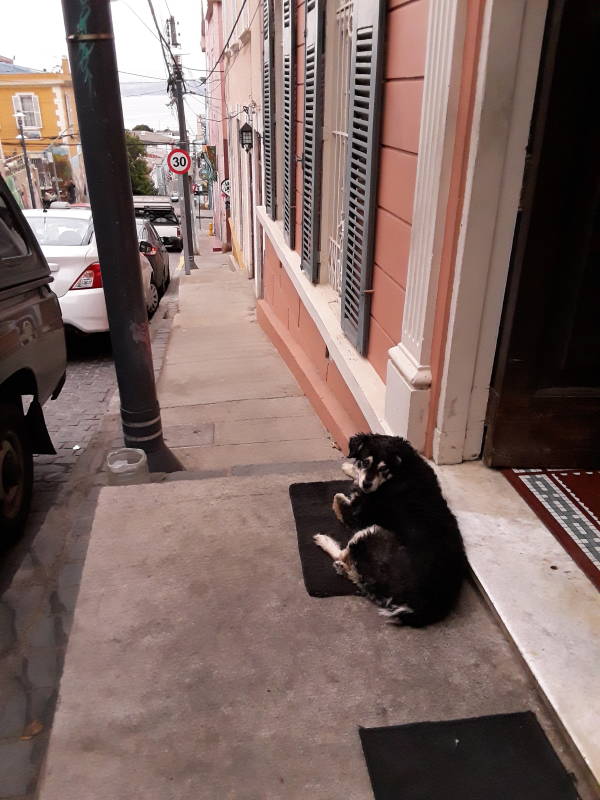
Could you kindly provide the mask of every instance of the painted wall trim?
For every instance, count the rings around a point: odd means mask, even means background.
[[[494,0],[488,4],[485,15],[464,202],[455,268],[455,275],[436,428],[434,432],[433,457],[438,464],[450,464],[478,458],[481,451],[490,383],[502,310],[532,114],[548,1],[544,0]]]
[[[53,86],[52,89],[54,100],[57,128],[59,134],[69,129],[66,113],[63,88],[58,86]]]
[[[339,321],[330,306],[336,295],[329,286],[322,284],[313,285],[301,270],[299,254],[289,248],[284,239],[282,222],[270,220],[264,206],[257,206],[257,218],[300,297],[301,301],[315,324],[329,351],[329,356],[341,374],[363,415],[374,432],[385,433],[393,433],[385,418],[385,385],[370,363],[358,353],[344,335]]]
[[[427,44],[413,216],[401,342],[389,351],[386,416],[394,432],[404,435],[420,450],[425,446],[426,410],[430,399],[431,374],[430,363],[439,270],[454,148],[454,138],[458,108],[466,14],[466,0],[437,0],[429,5]]]

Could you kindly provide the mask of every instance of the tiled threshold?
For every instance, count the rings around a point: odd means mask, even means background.
[[[505,627],[566,732],[579,752],[596,782],[600,784],[600,711],[598,699],[598,677],[600,666],[600,594],[503,476],[476,461],[459,465],[436,467],[445,495],[459,520],[473,571],[481,588]]]

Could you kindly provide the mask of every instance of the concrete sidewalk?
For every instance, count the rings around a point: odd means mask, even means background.
[[[255,322],[253,294],[245,275],[231,270],[229,258],[220,254],[196,259],[203,268],[183,280],[179,306],[159,386],[167,440],[190,471],[154,483],[101,490],[70,640],[40,797],[44,800],[103,800],[263,799],[364,800],[372,796],[357,728],[533,709],[569,769],[575,769],[519,660],[474,588],[467,586],[457,612],[445,623],[420,631],[386,626],[370,603],[355,597],[316,599],[307,596],[302,580],[287,486],[294,481],[339,478],[340,457],[287,369]]]

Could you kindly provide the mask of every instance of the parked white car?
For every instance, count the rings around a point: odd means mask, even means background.
[[[58,297],[64,323],[84,333],[106,332],[109,328],[101,274],[91,212],[85,208],[63,209],[27,209],[23,212],[38,241],[47,260],[53,277],[52,289]],[[149,315],[154,312],[158,303],[157,293],[151,287],[152,268],[147,258],[141,252],[139,256],[145,300]]]

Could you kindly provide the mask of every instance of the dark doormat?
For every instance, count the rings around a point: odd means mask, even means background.
[[[592,582],[600,591],[600,471],[544,469],[505,469],[504,475]]]
[[[532,711],[441,722],[428,722],[380,728],[361,728],[359,732],[376,800],[577,800],[578,796],[569,774],[565,770]]]
[[[331,558],[313,542],[313,537],[317,532],[331,536],[344,547],[352,533],[338,521],[332,510],[333,497],[337,492],[349,493],[352,482],[347,480],[324,482],[298,483],[290,485],[289,492],[296,525],[300,558],[305,585],[309,595],[316,597],[351,595],[358,593],[355,586],[348,580],[335,572]]]

